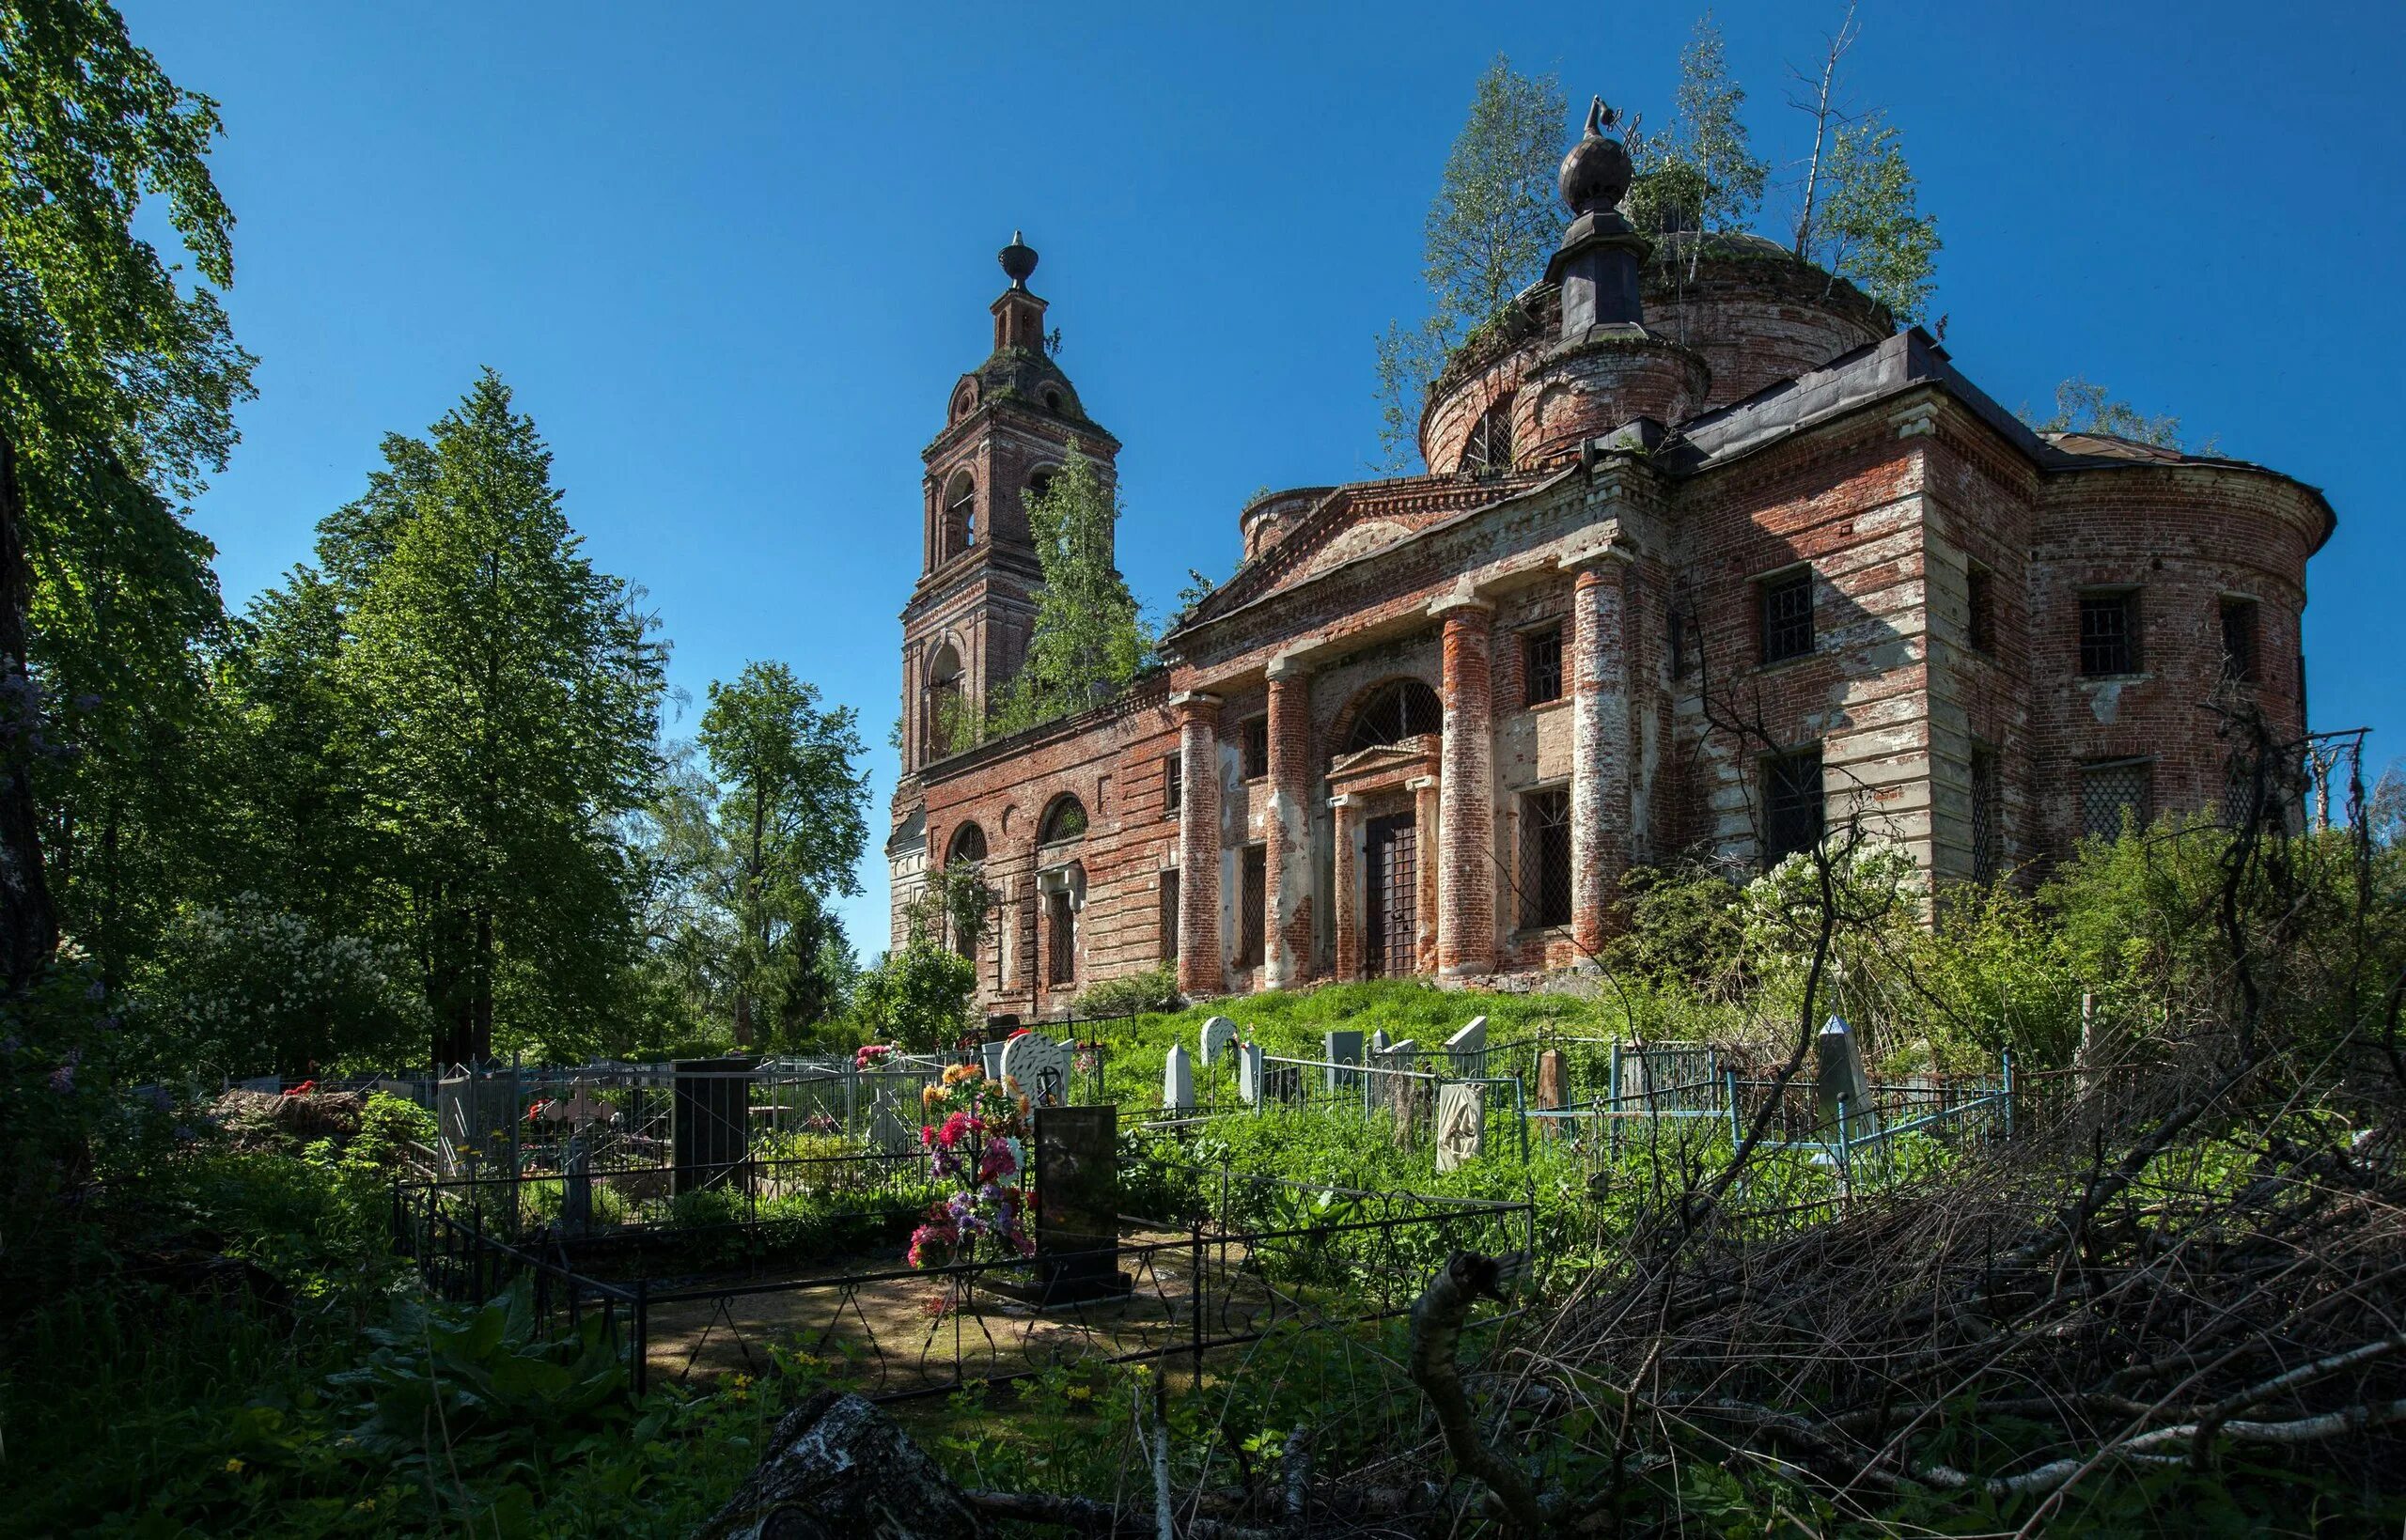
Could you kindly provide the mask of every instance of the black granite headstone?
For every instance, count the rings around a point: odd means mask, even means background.
[[[753,1062],[747,1058],[677,1061],[672,1087],[672,1191],[680,1194],[725,1184],[731,1179],[745,1159]]]
[[[1117,1107],[1108,1105],[1039,1108],[1035,1113],[1037,1206],[1036,1227],[1039,1304],[1051,1305],[1124,1296],[1131,1292],[1131,1278],[1117,1269],[1119,1201],[1117,1176]]]

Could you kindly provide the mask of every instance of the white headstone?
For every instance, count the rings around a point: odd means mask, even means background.
[[[1450,1055],[1457,1073],[1468,1077],[1482,1076],[1485,1072],[1485,1050],[1488,1019],[1481,1014],[1447,1039],[1445,1045]]]
[[[1070,1097],[1070,1059],[1063,1045],[1039,1033],[1030,1031],[1008,1039],[1001,1056],[1001,1070],[1006,1081],[1016,1081],[1019,1092],[1028,1097],[1032,1107],[1069,1106]]]
[[[1390,1045],[1387,1032],[1383,1027],[1374,1029],[1368,1040],[1368,1051],[1374,1056],[1384,1052]]]
[[[1236,1023],[1223,1016],[1215,1016],[1207,1019],[1200,1030],[1198,1064],[1203,1067],[1209,1068],[1226,1049],[1236,1042],[1238,1032]]]
[[[1008,1044],[1004,1039],[981,1043],[980,1050],[986,1078],[991,1081],[999,1081],[1004,1073],[1002,1066],[1004,1052]]]
[[[1439,1086],[1436,1117],[1436,1169],[1441,1173],[1455,1170],[1482,1153],[1484,1108],[1480,1086],[1447,1082]]]
[[[1245,1043],[1237,1046],[1239,1071],[1239,1091],[1241,1099],[1248,1105],[1258,1103],[1262,1096],[1266,1054],[1260,1044]]]
[[[1168,1050],[1165,1061],[1163,1103],[1164,1111],[1179,1112],[1192,1111],[1195,1104],[1190,1058],[1183,1045],[1173,1044]]]
[[[875,1092],[870,1125],[870,1138],[876,1148],[886,1153],[903,1153],[921,1147],[918,1131],[913,1121],[904,1115],[908,1094],[899,1086],[888,1082],[879,1084]]]

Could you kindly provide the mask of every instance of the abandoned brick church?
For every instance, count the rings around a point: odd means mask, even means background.
[[[2207,703],[2240,692],[2276,727],[2304,728],[2304,569],[2335,523],[2319,491],[2261,466],[2082,434],[2036,434],[1964,378],[1934,339],[1765,241],[1645,238],[1616,211],[1631,175],[1624,147],[1592,128],[1562,164],[1571,220],[1543,280],[1447,366],[1419,424],[1429,474],[1268,493],[1242,509],[1242,565],[1164,639],[1166,667],[1092,710],[963,748],[945,733],[1011,677],[1026,650],[1040,575],[1023,502],[1076,443],[1107,480],[1117,445],[1046,352],[1033,252],[1013,239],[989,359],[960,380],[926,459],[924,569],[903,613],[903,760],[889,845],[897,925],[931,866],[976,863],[1000,901],[975,959],[987,1011],[1056,1015],[1082,987],[1170,963],[1190,995],[1402,973],[1455,979],[1575,966],[1609,931],[1624,870],[1695,852],[1758,866],[1808,845],[1842,817],[1904,847],[1934,879],[1977,879],[2065,853],[2083,833],[2223,800],[2226,754]]]

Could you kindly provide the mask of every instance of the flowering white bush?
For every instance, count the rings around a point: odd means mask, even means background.
[[[149,1014],[180,1040],[181,1050],[229,1076],[333,1068],[338,1062],[381,1067],[414,1062],[424,1054],[428,1033],[422,1000],[409,983],[409,960],[403,950],[349,935],[328,935],[305,918],[279,910],[247,892],[222,907],[190,906],[179,912],[163,941],[161,963],[142,991]]]

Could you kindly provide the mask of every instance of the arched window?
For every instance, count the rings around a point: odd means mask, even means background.
[[[1048,808],[1039,828],[1039,845],[1051,845],[1082,837],[1087,828],[1087,816],[1082,804],[1073,795],[1064,795],[1054,801]]]
[[[1418,679],[1399,679],[1379,687],[1364,702],[1349,731],[1344,752],[1348,754],[1442,731],[1443,707],[1434,690]]]
[[[1461,468],[1465,474],[1500,474],[1510,470],[1513,459],[1512,414],[1515,397],[1508,392],[1487,409],[1475,427],[1466,446]]]
[[[949,416],[951,421],[958,422],[969,415],[976,409],[977,395],[975,381],[964,381],[959,388],[953,399]]]
[[[961,825],[955,832],[950,844],[947,864],[972,864],[984,862],[988,855],[988,843],[980,826],[972,822]]]
[[[976,539],[976,483],[970,473],[964,470],[956,474],[947,488],[945,499],[945,517],[946,536],[945,555],[954,555],[974,546]]]
[[[951,643],[945,644],[930,658],[927,674],[925,739],[929,759],[944,757],[964,743],[962,669],[959,654]]]
[[[1037,471],[1030,475],[1022,506],[1031,510],[1036,504],[1050,493],[1057,474],[1055,468],[1046,467]]]

